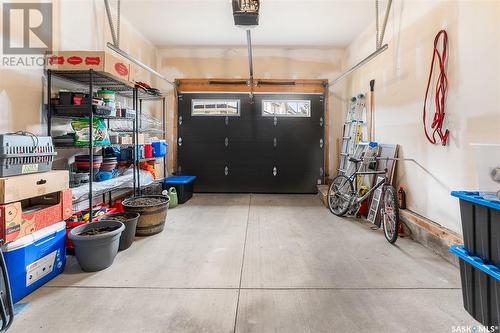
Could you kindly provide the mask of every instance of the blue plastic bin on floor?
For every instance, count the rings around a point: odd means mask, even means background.
[[[65,231],[66,225],[64,221],[58,223],[21,238],[2,247],[7,267],[12,293],[13,302],[17,302],[21,299],[64,271],[66,261],[65,250]]]
[[[176,188],[177,193],[178,197],[178,204],[182,204],[189,200],[192,197],[194,189],[194,181],[196,180],[196,176],[171,176],[163,181],[163,190],[167,190],[172,187]]]

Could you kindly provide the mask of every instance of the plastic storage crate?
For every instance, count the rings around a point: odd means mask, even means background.
[[[450,252],[458,257],[460,262],[460,268],[464,306],[468,313],[486,327],[493,329],[491,331],[498,331],[497,327],[500,325],[500,269],[495,266],[486,264],[478,257],[470,255],[463,246],[454,245],[450,248]]]
[[[192,197],[194,188],[194,181],[196,180],[196,176],[171,176],[163,181],[163,190],[167,190],[171,187],[175,187],[177,192],[178,198],[178,204],[182,204],[189,200]]]
[[[162,157],[166,156],[167,152],[168,144],[166,141],[167,140],[161,140],[153,142],[152,141],[153,155],[155,157]]]
[[[488,262],[493,263],[496,267],[500,267],[500,202],[486,200],[482,198],[479,192],[452,192],[452,196],[456,197],[460,199],[460,206],[464,243],[465,248],[472,254]]]
[[[30,135],[6,134],[0,134],[0,177],[14,176],[24,174],[50,171],[52,167],[52,162],[57,154],[54,148],[51,137],[46,137]]]
[[[16,241],[5,245],[2,249],[4,253],[6,263],[9,277],[11,283],[12,297],[14,302],[18,301],[64,271],[65,263],[66,263],[65,248],[65,222],[60,222],[56,224],[40,230],[30,235],[23,237]]]

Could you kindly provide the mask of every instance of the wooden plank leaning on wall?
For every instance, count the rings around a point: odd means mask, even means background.
[[[276,79],[254,79],[254,84],[249,86],[247,80],[243,79],[179,79],[174,81],[177,83],[177,92],[241,92],[268,93],[287,93],[324,94],[325,98],[325,127],[325,178],[329,177],[329,168],[330,164],[329,157],[329,153],[330,141],[329,143],[330,116],[328,80],[298,80]],[[177,94],[174,94],[174,121],[173,132],[174,136],[173,163],[175,170],[177,166],[177,128],[178,122],[177,117],[178,113],[177,102]]]

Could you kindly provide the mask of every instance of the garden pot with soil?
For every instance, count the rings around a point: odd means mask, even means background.
[[[134,197],[124,200],[122,204],[126,212],[135,213],[139,213],[140,215],[136,230],[136,236],[148,236],[156,234],[163,231],[169,203],[169,197],[158,195],[151,195],[149,196],[142,196]]]
[[[120,236],[125,228],[124,224],[118,221],[99,221],[82,225],[71,230],[68,236],[72,240],[75,250],[75,255],[83,271],[99,271],[111,266],[118,251]]]
[[[122,213],[116,213],[104,215],[100,221],[117,221],[121,222],[126,226],[120,237],[119,246],[119,251],[127,249],[131,246],[135,238],[136,229],[138,220],[141,214],[138,213],[128,213],[126,212]]]

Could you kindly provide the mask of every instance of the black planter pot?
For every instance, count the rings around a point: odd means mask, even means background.
[[[119,246],[119,251],[126,250],[131,246],[135,239],[136,228],[140,215],[139,213],[126,212],[122,213],[117,213],[106,215],[102,217],[101,221],[117,221],[121,222],[126,226],[120,237]]]

